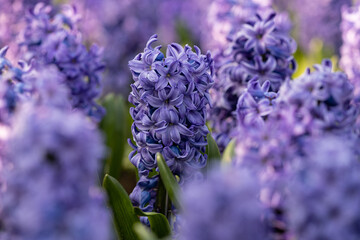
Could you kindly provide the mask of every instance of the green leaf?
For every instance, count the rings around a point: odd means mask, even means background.
[[[208,133],[207,138],[208,145],[206,147],[206,153],[208,156],[208,160],[207,158],[208,164],[208,165],[212,165],[213,163],[221,160],[221,155],[218,147],[216,142],[212,136],[211,133]]]
[[[125,103],[125,102],[121,96],[117,96],[110,94],[105,97],[102,104],[105,108],[107,112],[103,120],[100,125],[102,130],[105,134],[106,140],[106,144],[109,150],[109,154],[106,160],[105,171],[108,174],[116,178],[118,178],[122,169],[122,161],[124,154],[128,136],[127,132],[128,112],[128,108]]]
[[[163,183],[162,179],[160,178],[158,185],[157,197],[156,202],[156,209],[161,213],[167,217],[168,217],[168,213],[169,203],[168,194]]]
[[[171,229],[168,221],[164,215],[160,213],[152,212],[144,212],[139,208],[134,208],[135,212],[138,216],[143,216],[148,217],[150,223],[150,227],[152,231],[153,232],[160,238],[165,237],[171,235]]]
[[[179,185],[171,171],[167,165],[163,157],[160,153],[157,153],[156,157],[161,179],[168,193],[170,199],[177,209],[182,209],[180,202],[178,198],[178,195],[180,191]]]
[[[136,223],[133,228],[134,228],[135,233],[136,233],[140,240],[159,240],[149,229],[142,224],[140,223]]]
[[[235,154],[235,150],[236,140],[234,139],[232,139],[228,144],[225,149],[223,153],[222,160],[222,162],[229,163],[231,162]]]
[[[133,225],[139,221],[139,220],[135,212],[127,193],[118,181],[114,178],[107,174],[106,174],[104,178],[103,185],[107,192],[110,206],[113,212],[115,226],[118,234],[119,238],[123,240],[139,240],[133,229]]]

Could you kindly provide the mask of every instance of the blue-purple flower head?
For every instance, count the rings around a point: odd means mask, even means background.
[[[132,90],[128,99],[134,106],[129,110],[134,121],[132,128],[133,139],[136,145],[132,144],[134,151],[130,156],[130,161],[139,169],[139,174],[147,176],[152,169],[156,168],[155,153],[161,152],[171,170],[183,180],[192,175],[194,170],[204,167],[206,163],[206,157],[203,153],[207,144],[206,137],[208,130],[205,124],[206,120],[206,106],[210,103],[209,90],[213,83],[212,77],[213,63],[210,53],[202,55],[199,48],[195,46],[195,52],[188,46],[183,47],[175,43],[169,44],[165,55],[160,51],[161,45],[154,48],[150,45],[157,40],[156,34],[150,38],[143,53],[139,54],[128,64],[133,75],[134,82],[131,86]]]
[[[258,126],[263,125],[266,118],[273,110],[276,104],[277,93],[269,91],[270,87],[270,82],[268,81],[264,82],[261,86],[257,78],[253,78],[248,84],[248,87],[244,93],[240,97],[238,101],[236,110],[238,123],[239,126],[249,127],[250,126]]]
[[[269,9],[271,4],[271,1],[236,0],[216,0],[211,3],[209,8],[208,17],[208,22],[210,26],[210,30],[213,38],[218,44],[226,44],[226,38],[236,33],[242,25],[250,20],[255,18],[256,12],[265,11]]]
[[[36,105],[54,107],[60,109],[67,110],[71,110],[72,108],[70,100],[70,96],[69,89],[63,84],[65,76],[60,72],[56,66],[52,65],[38,66],[35,68],[31,66],[26,66],[26,70],[23,74],[23,80],[27,87],[28,92],[30,96],[27,100],[32,102]]]
[[[12,61],[13,61],[19,58],[19,54],[18,37],[19,34],[26,24],[24,16],[28,10],[36,5],[38,1],[30,0],[0,0],[1,9],[0,14],[0,47],[9,46],[7,57]],[[42,0],[42,2],[48,4],[51,0]]]
[[[340,176],[351,172],[355,177],[359,172],[359,167],[357,162],[358,156],[356,152],[358,142],[346,135],[332,132],[324,132],[318,136],[302,132],[302,128],[298,126],[297,111],[286,111],[275,109],[261,127],[250,127],[241,131],[237,139],[236,155],[232,163],[237,167],[245,167],[253,170],[257,177],[266,184],[262,190],[261,201],[272,210],[266,218],[272,229],[272,233],[282,239],[295,235],[298,239],[318,239],[325,234],[332,234],[326,231],[333,228],[336,233],[336,237],[323,239],[338,239],[340,235],[351,230],[347,229],[342,230],[347,216],[342,216],[339,223],[337,216],[326,215],[332,211],[332,206],[338,208],[346,214],[348,210],[344,206],[348,204],[346,197],[346,191],[347,178],[343,181]],[[328,189],[324,182],[331,181],[333,170],[338,171],[336,189]],[[349,209],[356,209],[360,195],[349,201]],[[354,223],[359,220],[357,213],[349,217]],[[329,167],[328,173],[318,173],[320,168]],[[306,180],[308,172],[320,175]],[[311,192],[311,186],[316,186],[317,193]],[[288,185],[288,180],[294,180],[294,184]],[[348,171],[355,165],[357,170]],[[303,186],[304,175],[307,183]],[[358,178],[352,182],[358,184]],[[296,179],[292,177],[296,172]],[[320,177],[322,182],[317,183]],[[333,196],[337,199],[329,199]],[[320,227],[321,231],[315,231]],[[301,195],[306,191],[306,195]],[[318,195],[320,190],[322,194]]]
[[[73,108],[82,110],[86,114],[97,120],[101,120],[105,110],[96,103],[96,99],[99,95],[101,91],[101,87],[100,76],[102,72],[103,66],[100,60],[100,49],[94,44],[89,50],[82,42],[82,38],[76,28],[76,22],[74,22],[77,18],[75,9],[71,12],[69,6],[65,8],[64,13],[59,13],[52,16],[52,7],[39,4],[27,15],[27,25],[24,34],[24,39],[22,45],[26,47],[24,56],[27,60],[33,58],[38,65],[55,65],[65,77],[64,84],[68,87],[71,94],[70,98]]]
[[[110,217],[105,205],[104,196],[97,187],[97,173],[103,153],[103,149],[100,136],[93,125],[81,113],[73,113],[43,106],[35,106],[31,104],[26,104],[21,107],[14,120],[10,139],[7,144],[8,150],[7,159],[9,163],[5,172],[6,192],[1,195],[2,216],[4,216],[2,229],[9,239],[53,239],[57,238],[66,239],[100,239],[109,237]]]
[[[303,162],[303,168],[296,173],[292,181],[289,185],[289,189],[286,212],[288,217],[289,228],[293,235],[297,239],[307,239],[311,240],[324,239],[332,240],[339,239],[359,239],[360,235],[360,214],[359,210],[360,192],[359,164],[353,153],[353,147],[345,139],[327,136],[319,139],[312,139],[312,143],[309,146],[309,159]]]
[[[6,54],[8,50],[8,47],[5,47],[0,50],[0,112],[0,122],[3,123],[8,124],[11,116],[14,112],[17,106],[19,101],[24,98],[24,94],[27,90],[25,84],[23,80],[23,70],[15,66],[6,58]]]
[[[192,182],[186,187],[182,198],[184,206],[183,212],[180,216],[182,225],[180,229],[180,239],[185,240],[213,240],[222,239],[226,240],[241,239],[261,240],[270,239],[268,234],[267,227],[263,219],[266,210],[259,200],[260,190],[260,184],[257,178],[249,170],[228,169],[224,171],[218,169],[210,173],[205,181],[198,181]]]
[[[251,107],[259,102],[263,99],[260,104],[263,107],[271,105],[274,98],[282,83],[287,79],[291,77],[296,68],[296,64],[292,55],[296,49],[296,43],[288,34],[278,30],[274,21],[275,14],[269,14],[266,18],[256,15],[255,19],[251,20],[244,24],[234,36],[226,51],[223,53],[222,66],[217,69],[216,82],[212,95],[214,99],[215,105],[211,114],[211,119],[218,143],[222,149],[229,142],[230,136],[230,132],[237,124],[235,111],[240,104],[239,108],[247,108]],[[261,114],[268,114],[268,110],[263,109]],[[249,92],[240,99],[245,92]]]
[[[311,73],[309,69],[301,76],[293,81],[290,81],[283,85],[279,93],[278,104],[286,111],[296,112],[297,123],[300,123],[303,133],[311,133],[315,134],[328,131],[335,132],[339,131],[344,132],[351,130],[359,113],[358,106],[354,103],[353,87],[344,73],[332,71],[332,64],[330,60],[324,60],[321,65],[315,65],[315,71]]]
[[[276,14],[274,13],[264,18],[259,15],[258,14],[256,20],[255,20],[243,25],[242,29],[236,34],[228,50],[233,60],[243,67],[248,74],[254,76],[258,76],[261,83],[269,79],[272,91],[277,91],[284,80],[292,75],[295,70],[296,64],[292,55],[296,50],[296,42],[288,35],[278,31],[274,21]]]
[[[306,150],[305,139],[325,134],[333,134],[352,139],[357,139],[355,122],[359,115],[359,107],[353,96],[353,88],[345,74],[338,72],[332,72],[332,63],[328,60],[324,60],[322,65],[315,65],[315,72],[306,71],[306,73],[297,79],[285,83],[277,94],[277,98],[271,101],[266,96],[266,88],[255,85],[258,90],[254,92],[254,88],[250,88],[240,97],[237,112],[239,121],[238,130],[234,132],[238,140],[236,164],[244,162],[253,166],[263,166],[262,170],[272,169],[276,172],[288,169],[293,161],[303,155]],[[260,95],[260,100],[256,98]]]
[[[293,161],[295,161],[298,147],[293,141],[293,129],[294,127],[291,116],[284,114],[277,114],[274,110],[265,121],[261,120],[261,124],[244,127],[240,122],[238,129],[234,131],[236,135],[235,137],[236,141],[235,156],[232,163],[237,166],[244,166],[255,170],[260,175],[262,179],[267,181],[272,179],[276,179],[285,175],[286,175],[291,167]],[[289,112],[288,114],[290,115],[293,113]]]

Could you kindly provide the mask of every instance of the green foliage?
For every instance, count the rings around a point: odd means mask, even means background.
[[[140,240],[159,240],[148,228],[143,225],[139,223],[136,223],[134,226],[134,230],[137,235],[138,236]]]
[[[338,58],[334,55],[333,54],[333,50],[330,49],[325,46],[323,42],[319,39],[312,39],[309,45],[309,51],[306,53],[299,49],[295,52],[294,57],[297,63],[297,69],[293,76],[294,79],[300,76],[304,73],[307,68],[311,68],[315,64],[320,64],[324,58],[326,58],[331,59],[335,68],[334,70],[338,70]]]
[[[228,144],[225,149],[222,156],[222,162],[226,163],[230,163],[235,154],[235,150],[236,140],[234,139],[232,139]]]
[[[168,193],[170,199],[177,209],[182,209],[181,204],[179,200],[178,195],[180,193],[180,189],[178,183],[175,178],[171,171],[167,165],[163,157],[160,153],[157,153],[156,157],[157,163],[159,169],[161,181],[163,182],[165,188]]]
[[[154,212],[144,212],[139,208],[134,208],[135,212],[138,216],[143,216],[148,217],[150,223],[150,227],[153,233],[155,233],[159,238],[166,237],[171,235],[171,229],[169,223],[167,219],[163,214]]]
[[[133,229],[133,225],[139,221],[139,220],[136,214],[129,198],[126,192],[119,182],[114,178],[107,174],[106,174],[104,178],[103,185],[108,195],[109,203],[113,213],[114,221],[115,226],[119,237],[119,239],[126,240],[137,240],[139,239],[135,233]]]
[[[221,155],[217,144],[211,133],[208,133],[207,138],[208,145],[206,147],[206,153],[208,157],[207,160],[207,168],[211,167],[214,163],[220,161],[221,159]]]
[[[100,125],[101,128],[105,134],[105,138],[109,153],[105,162],[105,173],[106,173],[116,178],[118,178],[122,169],[123,158],[125,150],[127,144],[128,132],[128,114],[128,108],[125,102],[121,96],[116,96],[112,94],[108,94],[104,99],[102,103],[106,110],[106,114]]]
[[[194,45],[194,44],[198,45],[200,44],[195,42],[193,37],[188,28],[186,25],[186,23],[182,21],[177,21],[176,24],[175,28],[177,35],[179,39],[179,42],[183,45],[187,44],[190,46]]]

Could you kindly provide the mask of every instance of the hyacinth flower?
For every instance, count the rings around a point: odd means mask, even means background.
[[[317,135],[325,132],[340,133],[338,134],[351,133],[354,129],[354,125],[359,114],[359,108],[355,101],[354,88],[345,74],[341,72],[332,72],[332,64],[330,60],[323,60],[322,64],[314,65],[315,71],[310,73],[309,68],[303,75],[291,82],[285,83],[279,93],[277,100],[278,104],[283,108],[282,112],[292,112],[296,115],[295,123],[297,123],[298,135],[303,134],[308,134]]]
[[[219,44],[226,44],[228,36],[234,35],[241,27],[241,25],[247,22],[251,19],[254,20],[256,12],[269,10],[271,6],[271,1],[235,0],[216,0],[211,3],[209,8],[208,17],[208,21],[213,39]],[[216,42],[212,44],[216,46]]]
[[[353,84],[355,88],[355,93],[360,93],[360,78],[359,80],[360,72],[360,66],[357,60],[360,55],[359,47],[360,45],[360,27],[358,23],[360,18],[360,6],[358,5],[352,7],[344,7],[342,10],[342,20],[341,24],[342,38],[343,43],[341,47],[341,53],[340,66],[348,76],[350,80]]]
[[[72,108],[69,96],[70,94],[67,87],[63,84],[64,80],[64,75],[54,66],[49,65],[35,68],[31,66],[27,66],[27,70],[23,72],[23,80],[26,85],[28,90],[29,96],[26,100],[31,102],[36,105],[46,106],[66,110],[71,110]]]
[[[245,99],[239,100],[243,93],[247,92],[247,87],[252,88],[256,85],[263,86],[264,90],[270,95],[267,98],[271,99],[276,97],[276,93],[279,89],[282,83],[292,75],[295,70],[296,64],[292,55],[296,49],[296,43],[289,35],[277,30],[274,20],[276,14],[270,14],[268,17],[263,19],[260,15],[256,15],[255,20],[243,24],[241,28],[236,34],[225,52],[226,56],[223,66],[217,69],[216,82],[212,94],[215,103],[213,108],[210,112],[210,119],[214,129],[215,137],[220,148],[223,149],[230,140],[232,131],[237,125],[235,110],[240,102]],[[244,98],[251,98],[249,96]]]
[[[153,211],[156,193],[153,189],[157,186],[158,176],[149,173],[158,166],[154,155],[160,151],[173,174],[179,176],[181,184],[192,177],[197,170],[205,166],[207,157],[204,153],[207,142],[206,137],[208,130],[205,124],[206,120],[206,106],[210,103],[209,90],[213,83],[212,77],[213,63],[210,53],[202,55],[199,48],[195,46],[195,52],[188,46],[183,47],[175,43],[168,45],[165,56],[160,50],[161,46],[154,47],[150,46],[158,39],[156,34],[149,39],[143,53],[138,54],[134,59],[129,62],[129,67],[132,73],[134,82],[131,86],[132,90],[129,96],[129,101],[135,106],[130,109],[130,113],[134,121],[132,128],[133,139],[135,144],[129,141],[134,150],[129,156],[130,161],[138,169],[140,180],[130,196],[134,205],[138,206],[147,211]]]
[[[80,110],[98,122],[104,114],[104,109],[96,103],[96,99],[101,92],[101,80],[100,76],[104,67],[100,59],[100,50],[95,44],[88,50],[82,42],[82,38],[76,28],[76,21],[79,17],[74,9],[69,6],[64,6],[64,11],[52,17],[52,7],[39,3],[29,13],[26,18],[27,24],[23,34],[23,41],[21,44],[24,48],[24,59],[35,59],[36,66],[55,65],[64,76],[64,84],[68,87],[70,94],[70,100],[73,108]]]
[[[14,119],[12,132],[6,144],[8,148],[6,158],[10,163],[3,173],[6,184],[6,190],[1,195],[1,205],[2,227],[0,233],[1,239],[94,239],[109,239],[110,235],[111,216],[106,207],[104,195],[97,187],[97,173],[104,150],[99,132],[95,129],[94,125],[81,114],[45,106],[36,106],[30,103],[21,106]]]
[[[271,111],[261,123],[244,129],[240,125],[237,137],[239,140],[236,150],[238,158],[234,163],[239,164],[244,161],[248,162],[251,165],[264,165],[267,169],[270,165],[271,168],[283,170],[290,167],[288,161],[296,158],[293,154],[304,154],[304,140],[325,134],[341,136],[353,140],[357,138],[355,122],[359,115],[359,107],[355,100],[353,93],[353,88],[346,75],[340,72],[332,72],[332,65],[330,60],[324,60],[322,64],[314,66],[315,70],[314,72],[307,71],[297,79],[288,82],[282,86],[276,99],[276,104],[272,107]],[[253,119],[254,112],[261,116],[261,111],[256,112],[255,109],[262,110],[252,98],[249,105],[256,109],[248,108],[250,109],[238,108],[239,119]]]
[[[256,177],[249,170],[243,169],[228,169],[224,171],[218,168],[217,171],[212,171],[208,176],[207,181],[195,181],[186,186],[182,197],[184,209],[181,215],[181,220],[182,224],[179,235],[181,240],[215,240],[222,239],[227,240],[240,239],[263,240],[270,239],[267,227],[262,217],[266,211],[265,207],[261,203],[259,199],[261,185]]]
[[[30,0],[0,0],[1,9],[0,14],[0,47],[9,46],[7,57],[12,61],[18,59],[19,55],[19,48],[17,40],[19,33],[24,28],[25,24],[24,14],[31,8],[35,6],[38,1]],[[42,2],[49,4],[50,0],[43,0]]]
[[[23,79],[23,70],[15,66],[6,58],[6,54],[8,50],[8,47],[3,47],[5,48],[0,49],[0,120],[1,124],[5,124],[8,125],[11,117],[15,110],[18,104],[18,102],[25,98],[28,91],[26,84]]]
[[[212,49],[219,54],[224,49],[222,49],[227,42],[229,38],[233,38],[239,30],[241,30],[243,24],[247,23],[247,22],[256,20],[256,13],[265,16],[273,12],[272,5],[274,1],[272,0],[216,0],[211,2],[209,7],[207,20],[208,22],[210,32],[213,40],[205,42],[204,44]],[[278,13],[274,20],[278,31],[288,35],[292,27],[288,12],[283,11]]]
[[[359,204],[360,194],[359,163],[353,154],[352,146],[343,138],[329,137],[324,137],[321,139],[312,138],[312,144],[309,144],[309,158],[304,161],[300,169],[296,171],[294,177],[290,182],[288,187],[289,191],[286,203],[286,213],[290,231],[295,239],[307,239],[311,240],[320,239],[326,239],[330,240],[341,239],[359,239],[360,235],[360,229]]]
[[[0,123],[11,127],[12,116],[19,105],[24,102],[32,102],[37,105],[45,105],[62,109],[70,110],[71,106],[69,89],[63,84],[65,76],[58,70],[56,66],[51,65],[33,66],[34,60],[29,64],[23,61],[19,61],[20,67],[16,67],[5,57],[8,47],[5,47],[0,50],[0,95],[2,96],[0,102],[1,108],[0,119]]]
[[[262,181],[271,183],[274,185],[267,187],[268,194],[262,200],[265,204],[270,206],[274,211],[270,221],[276,233],[286,233],[286,222],[284,214],[284,201],[277,201],[274,205],[274,199],[286,199],[286,188],[284,184],[286,177],[292,174],[299,164],[309,157],[324,158],[322,150],[316,151],[310,147],[319,145],[316,141],[319,137],[330,138],[338,138],[352,146],[350,156],[359,156],[356,146],[359,142],[355,122],[359,115],[359,109],[353,94],[353,88],[345,74],[338,72],[332,72],[332,65],[330,60],[324,60],[322,64],[314,66],[315,72],[307,71],[297,79],[289,81],[282,85],[275,104],[266,118],[262,118],[261,124],[255,124],[246,128],[242,127],[240,121],[237,133],[237,141],[233,165],[240,167],[246,167],[254,170]],[[255,111],[251,109],[238,109],[240,119],[252,119]],[[254,100],[250,106],[257,107]],[[326,140],[323,145],[326,146]]]
[[[275,101],[277,94],[273,92],[269,92],[270,84],[269,80],[260,85],[257,78],[253,78],[248,84],[248,89],[242,94],[238,101],[236,110],[238,122],[238,124],[245,127],[250,126],[258,126],[263,124],[266,117],[272,112],[275,105]]]

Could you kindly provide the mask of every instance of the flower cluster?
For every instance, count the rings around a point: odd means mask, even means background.
[[[24,39],[22,44],[25,48],[26,54],[24,54],[25,59],[35,59],[36,65],[55,65],[61,73],[65,76],[64,83],[69,88],[71,104],[73,108],[82,110],[85,114],[90,116],[96,120],[100,120],[104,113],[104,109],[95,102],[101,91],[100,76],[103,66],[100,60],[100,52],[98,47],[94,45],[88,50],[82,42],[81,36],[76,30],[75,25],[77,17],[75,10],[68,6],[64,7],[64,13],[59,13],[52,17],[51,14],[52,8],[41,3],[35,6],[27,17],[27,25],[24,32]]]
[[[360,52],[359,48],[360,44],[360,26],[358,23],[360,19],[360,5],[350,8],[343,8],[342,11],[342,24],[341,22],[342,38],[343,44],[341,48],[341,55],[340,64],[345,73],[347,74],[350,80],[354,85],[356,93],[360,93],[360,78],[359,80],[360,72],[360,65],[356,60],[360,56]]]
[[[201,182],[197,181],[191,183],[185,190],[183,196],[184,210],[181,216],[183,224],[180,239],[187,240],[215,240],[222,239],[227,240],[240,239],[263,240],[270,239],[265,222],[261,219],[265,210],[259,199],[260,189],[260,184],[257,178],[249,171],[245,170],[228,169],[225,171],[218,170],[211,172],[206,181]]]
[[[26,89],[23,79],[22,80],[23,75],[23,71],[19,68],[15,67],[6,57],[6,54],[8,50],[8,47],[3,47],[5,48],[0,49],[0,122],[3,124],[9,124],[9,120],[14,111],[18,103]]]
[[[270,83],[267,79],[261,86],[257,77],[256,77],[248,82],[248,87],[245,91],[240,97],[237,104],[236,111],[239,126],[245,126],[243,127],[254,126],[259,126],[263,124],[266,117],[272,112],[275,105],[277,94],[269,91],[270,87]]]
[[[306,148],[305,140],[312,137],[321,136],[325,134],[336,135],[349,139],[349,140],[356,139],[356,127],[355,122],[359,115],[359,106],[355,103],[353,93],[353,88],[345,74],[338,72],[332,72],[332,63],[328,60],[324,60],[321,65],[315,65],[315,72],[308,71],[297,79],[288,82],[281,87],[276,100],[276,105],[271,107],[265,121],[261,116],[262,112],[267,112],[268,108],[268,101],[266,98],[259,101],[258,105],[253,101],[249,102],[255,107],[246,109],[237,109],[240,121],[260,122],[248,128],[241,128],[238,132],[238,146],[236,150],[238,158],[234,161],[239,164],[245,161],[250,165],[254,165],[270,167],[276,170],[283,170],[289,168],[289,160],[294,161],[297,157],[303,155]],[[261,106],[262,101],[266,102]]]
[[[285,83],[279,93],[278,103],[284,112],[293,113],[296,117],[295,121],[299,134],[318,134],[324,132],[338,132],[342,133],[352,131],[355,122],[359,113],[358,107],[354,100],[353,87],[346,75],[341,72],[332,72],[332,64],[330,60],[323,60],[322,65],[314,65],[315,71],[310,73],[309,68],[304,74],[294,81]]]
[[[134,121],[132,128],[133,139],[137,145],[131,144],[134,150],[129,157],[132,164],[138,168],[139,175],[146,178],[141,178],[131,197],[135,204],[144,206],[149,203],[144,201],[146,193],[135,194],[139,191],[147,191],[148,185],[154,182],[148,178],[150,171],[156,167],[155,154],[159,152],[164,156],[166,162],[174,174],[180,177],[181,182],[191,176],[194,170],[204,167],[206,163],[205,147],[207,143],[206,136],[208,132],[206,125],[206,107],[209,103],[209,89],[213,83],[212,76],[213,61],[210,54],[202,55],[199,48],[195,47],[195,52],[188,46],[183,47],[175,43],[168,45],[165,56],[160,50],[161,46],[154,48],[150,45],[158,39],[155,34],[149,40],[143,53],[138,54],[129,64],[135,82],[131,85],[132,89],[128,100],[135,106],[130,109],[130,113]]]
[[[9,46],[8,56],[11,61],[17,59],[19,53],[19,49],[18,44],[16,40],[19,34],[25,25],[25,20],[23,17],[27,10],[35,6],[38,1],[30,0],[0,0],[1,11],[0,12],[0,47]],[[48,4],[51,0],[42,0],[42,2]]]
[[[294,145],[292,137],[293,125],[286,115],[272,113],[267,120],[260,125],[256,126],[250,126],[247,128],[243,128],[239,131],[237,131],[237,144],[235,152],[237,157],[232,160],[235,166],[245,166],[261,173],[263,178],[268,179],[268,178],[273,179],[286,173],[289,168],[291,163],[296,157],[295,153],[297,152],[296,144]]]
[[[25,68],[23,72],[23,80],[25,84],[27,91],[29,95],[27,101],[31,101],[34,105],[47,106],[65,110],[69,110],[72,108],[69,96],[69,89],[63,84],[65,76],[58,70],[56,66],[51,65],[43,66],[35,68],[30,65]]]
[[[96,187],[97,172],[99,168],[103,150],[99,133],[95,130],[93,125],[79,113],[73,113],[43,106],[35,106],[31,104],[24,104],[15,117],[10,140],[7,144],[8,148],[7,159],[10,163],[4,174],[6,185],[6,192],[1,194],[2,236],[6,239],[54,239],[58,238],[65,239],[107,239],[110,235],[109,228],[110,214],[106,211],[104,196]]]
[[[243,24],[252,21],[256,21],[256,14],[259,14],[263,16],[267,16],[273,12],[272,5],[273,0],[215,0],[210,4],[208,12],[208,23],[213,40],[212,40],[204,45],[211,47],[215,52],[221,49],[217,48],[222,48],[226,45],[228,38],[233,38],[239,30],[241,30]],[[287,12],[279,12],[274,20],[278,31],[288,34],[290,32],[292,25],[289,19],[289,16]]]
[[[262,182],[271,183],[263,191],[267,192],[261,201],[273,211],[269,218],[269,223],[273,228],[273,233],[283,237],[287,235],[290,228],[287,223],[284,207],[286,197],[288,193],[287,179],[305,162],[310,163],[304,168],[308,169],[315,159],[330,159],[331,154],[345,161],[359,155],[356,149],[359,137],[356,133],[356,127],[355,122],[359,115],[359,108],[355,101],[353,94],[353,88],[345,74],[338,72],[332,72],[332,63],[328,60],[324,60],[322,64],[314,66],[315,72],[307,71],[297,79],[282,84],[274,105],[268,109],[268,100],[264,98],[258,102],[250,101],[249,108],[241,108],[237,109],[240,121],[237,134],[236,156],[233,161],[235,167],[252,169]],[[337,142],[343,142],[343,147],[334,149]],[[255,123],[244,128],[241,124],[247,124],[249,121]],[[258,85],[259,93],[263,94],[265,89]],[[261,115],[269,111],[264,119]],[[245,93],[241,99],[246,97]],[[346,144],[353,147],[346,147]],[[262,101],[266,101],[262,106]],[[333,149],[333,153],[328,153]]]
[[[239,99],[246,90],[247,86],[249,89],[247,96],[242,97],[246,99],[253,97],[255,101],[266,98],[267,103],[271,103],[282,83],[288,78],[290,78],[295,69],[295,61],[292,56],[296,49],[296,45],[293,39],[289,35],[277,30],[274,20],[275,14],[270,14],[267,18],[263,19],[260,15],[256,15],[256,20],[243,24],[239,32],[237,32],[224,55],[224,59],[221,67],[217,69],[216,82],[212,95],[215,105],[210,114],[217,142],[222,150],[229,142],[231,130],[236,126],[236,118],[234,113],[237,107]],[[240,104],[248,104],[242,99]],[[260,105],[264,105],[263,100]],[[239,106],[246,108],[249,106]]]
[[[55,66],[49,65],[41,65],[36,68],[23,61],[19,61],[20,67],[15,67],[6,57],[8,47],[5,47],[0,50],[0,94],[1,98],[0,103],[0,123],[11,126],[12,116],[21,103],[30,101],[37,105],[46,105],[58,108],[66,109],[70,109],[71,107],[69,100],[68,88],[62,84],[64,81],[64,76]]]
[[[254,20],[256,12],[260,11],[264,11],[268,9],[271,5],[271,1],[267,1],[240,0],[236,1],[228,0],[216,0],[211,3],[209,8],[208,19],[209,24],[211,27],[211,33],[213,38],[221,44],[223,45],[227,42],[226,38],[235,34],[239,29],[240,26],[250,20]]]
[[[290,230],[297,239],[307,239],[311,240],[320,239],[327,239],[331,240],[340,239],[358,239],[360,236],[360,219],[359,215],[360,185],[359,164],[352,153],[353,146],[350,146],[341,138],[328,137],[320,139],[313,139],[312,147],[308,148],[310,152],[309,159],[303,163],[302,169],[298,171],[289,186],[288,200],[286,206]]]

